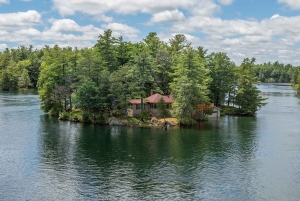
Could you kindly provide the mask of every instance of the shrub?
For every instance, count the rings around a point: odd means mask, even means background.
[[[86,112],[85,111],[82,115],[82,118],[83,122],[90,122],[91,120],[90,119],[90,115]]]
[[[75,113],[71,113],[71,116],[70,114],[72,121],[79,121],[79,115]]]
[[[150,112],[144,109],[142,109],[139,115],[139,119],[144,122],[148,120],[149,120],[149,116],[150,114],[148,113]]]
[[[57,108],[53,107],[49,112],[49,115],[53,117],[59,117],[59,110]]]
[[[102,124],[104,124],[106,119],[103,115],[99,115],[98,117],[97,115],[97,123]]]
[[[70,116],[70,114],[68,112],[64,111],[62,113],[61,111],[60,118],[62,120],[68,120]]]
[[[200,121],[208,121],[208,117],[206,115],[202,117]]]

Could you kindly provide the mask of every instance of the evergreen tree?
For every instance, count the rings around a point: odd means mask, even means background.
[[[102,57],[103,58],[105,67],[111,72],[116,71],[114,70],[118,69],[119,65],[117,58],[117,48],[118,40],[114,37],[112,36],[112,32],[109,28],[108,30],[104,31],[104,35],[100,34],[99,37],[97,44],[95,44],[95,47],[99,53]]]
[[[240,114],[245,115],[253,115],[262,107],[267,104],[263,101],[267,100],[260,96],[260,92],[257,88],[256,86],[257,82],[257,77],[255,77],[254,70],[254,66],[255,58],[249,59],[247,57],[237,69],[236,71],[238,78],[238,89],[236,99],[236,104],[239,105]]]
[[[229,100],[230,98],[230,93],[234,86],[232,86],[234,82],[234,67],[235,67],[234,63],[230,61],[229,57],[224,53],[218,52],[220,53],[211,53],[208,57],[208,63],[207,65],[210,70],[210,77],[212,78],[212,82],[209,85],[210,95],[209,95],[215,106],[217,106],[221,105],[225,102],[226,94],[228,97]]]
[[[193,117],[197,108],[199,104],[208,104],[208,99],[207,95],[208,91],[207,89],[208,77],[208,71],[203,64],[199,59],[197,52],[190,47],[189,47],[180,54],[178,61],[174,67],[174,79],[171,84],[172,95],[175,99],[172,107],[175,114],[181,123],[186,124],[190,124],[195,122]]]

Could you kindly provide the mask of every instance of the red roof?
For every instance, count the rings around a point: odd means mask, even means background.
[[[172,97],[167,95],[162,95],[158,93],[155,94],[150,96],[145,99],[144,100],[145,103],[150,103],[154,104],[158,103],[161,98],[163,98],[165,102],[165,103],[170,104],[172,104],[174,101]],[[129,101],[130,103],[135,104],[141,104],[141,100],[139,99],[133,99]]]

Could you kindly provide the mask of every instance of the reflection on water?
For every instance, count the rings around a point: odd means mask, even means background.
[[[299,153],[300,141],[298,120],[299,100],[290,86],[269,84],[260,86],[263,96],[268,97],[269,104],[259,112],[256,117],[223,117],[199,124],[193,128],[185,128],[169,131],[147,128],[87,125],[78,123],[62,122],[51,118],[38,110],[37,95],[11,94],[0,94],[0,200],[164,200],[297,200],[300,195],[299,189],[300,173],[300,157]]]

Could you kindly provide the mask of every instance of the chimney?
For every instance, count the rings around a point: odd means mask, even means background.
[[[154,91],[152,89],[150,92],[150,96],[154,95]]]

